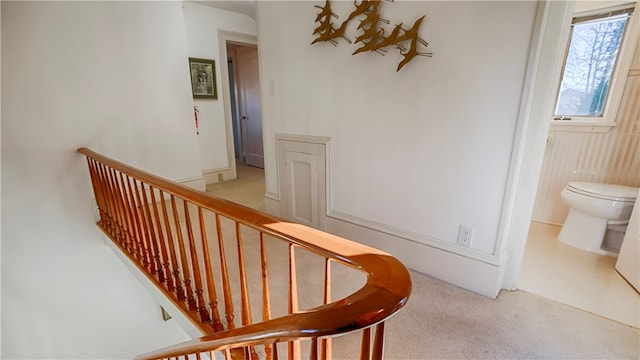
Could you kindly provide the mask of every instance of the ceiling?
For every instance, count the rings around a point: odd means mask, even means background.
[[[256,0],[230,0],[226,1],[218,0],[199,0],[194,2],[203,5],[225,10],[239,13],[246,14],[256,21],[256,12],[255,10]]]

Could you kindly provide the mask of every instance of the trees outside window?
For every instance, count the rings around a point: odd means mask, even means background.
[[[593,117],[598,117],[603,115],[610,83],[616,64],[628,20],[633,9],[626,9],[618,12],[580,18],[574,18],[557,101],[555,114],[556,118],[568,118],[572,116]]]

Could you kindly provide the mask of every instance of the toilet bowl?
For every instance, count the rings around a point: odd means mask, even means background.
[[[616,255],[602,249],[603,238],[608,224],[624,224],[628,223],[638,192],[638,188],[618,185],[587,182],[571,182],[561,191],[561,199],[571,208],[558,237],[558,241],[580,249],[606,255]]]

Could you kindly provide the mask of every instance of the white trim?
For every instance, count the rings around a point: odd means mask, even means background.
[[[633,0],[628,0],[616,1],[612,0],[604,1],[592,1],[581,1],[577,4],[575,8],[574,17],[579,17],[595,15],[601,14],[605,11],[614,11],[626,9],[631,7],[636,2]]]
[[[535,34],[532,40],[525,92],[522,99],[522,108],[517,127],[505,203],[503,223],[497,240],[508,256],[506,265],[503,269],[502,284],[503,289],[516,289],[533,212],[537,190],[541,175],[545,149],[550,127],[550,115],[554,112],[556,93],[549,89],[556,89],[563,62],[563,57],[574,6],[573,2],[547,0],[539,4]]]
[[[278,194],[273,193],[269,192],[266,192],[264,197],[265,207],[265,211],[270,214],[278,217],[282,217],[281,212],[281,202]]]
[[[227,181],[236,179],[236,177],[233,177],[232,169],[228,167],[224,168],[206,170],[203,170],[203,175],[206,184],[211,184],[220,182],[217,174],[222,174],[222,181]]]
[[[605,133],[617,125],[615,121],[608,121],[596,120],[592,121],[570,120],[552,120],[551,123],[550,130],[554,131],[571,132],[582,132]]]
[[[205,177],[203,176],[199,176],[195,177],[185,179],[177,180],[174,181],[183,185],[187,186],[200,191],[206,191],[206,186]]]
[[[326,219],[329,232],[387,252],[401,260],[408,268],[477,293],[490,298],[496,298],[500,291],[501,266],[491,264],[459,254],[405,239],[396,237],[392,235],[331,217]]]
[[[280,201],[280,197],[278,193],[268,192],[266,192],[264,196],[265,196],[265,198],[275,201]]]
[[[451,253],[483,262],[491,265],[498,266],[503,264],[499,256],[489,254],[453,243],[442,240],[425,235],[408,231],[400,228],[362,218],[332,209],[327,212],[328,217],[348,223],[373,230],[399,238],[422,245],[433,247]]]

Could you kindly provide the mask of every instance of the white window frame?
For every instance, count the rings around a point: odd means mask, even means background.
[[[597,117],[576,116],[572,116],[570,120],[562,120],[554,119],[557,115],[553,115],[551,119],[551,130],[561,131],[582,132],[599,132],[604,133],[616,126],[616,119],[625,85],[636,48],[639,44],[640,34],[640,1],[628,2],[615,6],[606,6],[594,8],[585,11],[575,12],[572,17],[580,17],[601,14],[635,6],[635,10],[627,21],[626,29],[619,50],[618,60],[611,77],[611,82],[602,115]],[[558,87],[556,90],[558,93],[554,99],[557,105],[561,78],[556,82]],[[567,38],[567,49],[569,44],[570,38]],[[563,64],[565,60],[563,57]]]

